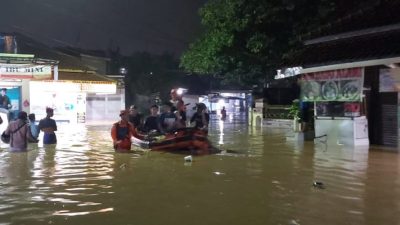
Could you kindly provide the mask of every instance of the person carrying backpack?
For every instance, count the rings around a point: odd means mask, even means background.
[[[29,126],[27,122],[27,113],[23,111],[22,111],[18,113],[18,119],[14,121],[10,122],[7,128],[4,133],[7,135],[10,135],[10,151],[14,151],[18,152],[27,150],[28,142],[28,141],[33,142],[37,142],[37,140],[32,137]]]

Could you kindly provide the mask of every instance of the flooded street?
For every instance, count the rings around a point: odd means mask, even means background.
[[[315,144],[311,142],[301,143],[286,140],[286,131],[277,129],[255,128],[248,127],[246,120],[240,117],[221,122],[214,118],[209,134],[213,144],[224,151],[220,154],[194,157],[193,163],[184,163],[184,155],[138,150],[131,154],[113,153],[110,135],[110,126],[59,125],[58,146],[33,147],[28,153],[9,153],[6,145],[2,144],[0,152],[0,224],[117,224],[144,224],[148,225],[207,224],[253,225],[270,224],[400,224],[400,154],[389,150],[327,146],[321,141]],[[320,184],[314,187],[313,182]]]

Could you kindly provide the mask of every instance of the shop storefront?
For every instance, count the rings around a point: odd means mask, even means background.
[[[310,102],[314,110],[314,125],[316,137],[326,137],[329,144],[363,145],[369,145],[368,130],[368,122],[365,114],[366,110],[365,99],[363,94],[364,72],[364,68],[350,68],[311,73],[306,73],[301,76],[301,94],[300,99],[304,102]]]
[[[57,121],[74,122],[80,122],[114,120],[118,119],[118,113],[120,109],[125,108],[125,103],[124,90],[117,89],[117,81],[98,74],[99,71],[104,73],[107,66],[107,59],[102,59],[88,62],[75,54],[70,55],[57,49],[53,49],[48,47],[43,48],[43,44],[22,35],[6,34],[0,34],[0,88],[6,88],[12,105],[9,114],[13,120],[20,110],[36,114],[36,118],[39,119],[45,116],[45,107],[55,108],[54,117]],[[17,53],[30,53],[28,54],[15,54]],[[48,60],[43,58],[50,58],[53,60]]]
[[[29,90],[29,82],[36,80],[47,80],[52,79],[55,70],[57,69],[56,62],[47,61],[53,64],[35,64],[31,62],[22,61],[22,57],[26,59],[27,55],[13,55],[12,59],[15,62],[21,60],[22,63],[3,63],[11,60],[9,56],[5,57],[3,53],[0,57],[0,89],[6,89],[6,94],[10,100],[11,106],[6,107],[9,111],[10,115],[10,119],[15,118],[19,111],[24,110],[26,111],[29,110]],[[33,59],[33,55],[28,57]]]
[[[30,112],[36,114],[39,119],[45,116],[45,108],[50,107],[54,109],[54,118],[58,121],[72,123],[85,123],[87,120],[87,114],[91,112],[92,108],[87,103],[87,97],[92,95],[101,96],[105,96],[109,94],[116,94],[116,84],[113,82],[80,81],[31,81],[29,85],[30,99]],[[117,112],[120,108],[116,108]]]
[[[40,61],[32,55],[16,54],[0,54],[0,89],[6,88],[6,94],[10,100],[10,105],[7,111],[1,115],[3,120],[7,119],[7,113],[10,120],[15,119],[19,111],[23,110],[29,113],[35,113],[38,119],[45,117],[45,108],[50,107],[54,109],[54,118],[58,121],[62,121],[72,123],[83,123],[87,121],[87,116],[94,108],[86,103],[89,96],[100,96],[102,97],[116,94],[116,83],[111,81],[95,81],[73,80],[54,80],[58,75],[58,70],[57,61],[45,60]],[[99,113],[100,117],[105,115],[104,110]],[[115,111],[120,110],[121,106],[117,105]],[[112,115],[118,115],[114,111]]]
[[[53,78],[54,73],[57,73],[57,61],[47,60],[38,60],[34,62],[34,56],[32,55],[16,54],[0,53],[0,88],[5,95],[6,96],[1,96],[1,107],[0,115],[3,121],[3,122],[0,126],[0,131],[5,130],[8,124],[8,120],[12,120],[16,118],[19,112],[22,110],[29,112],[29,103],[30,99],[29,86],[29,82],[35,80],[45,80]],[[8,98],[9,102],[3,100]]]

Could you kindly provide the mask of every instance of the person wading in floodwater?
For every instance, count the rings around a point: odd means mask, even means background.
[[[43,144],[55,144],[57,143],[57,139],[55,133],[57,130],[56,120],[50,118],[53,117],[54,113],[54,110],[51,108],[47,107],[46,110],[46,114],[47,116],[39,121],[39,125],[38,126],[41,131],[44,132],[43,140]]]
[[[131,139],[132,137],[136,137],[143,140],[143,136],[138,134],[133,124],[129,122],[129,111],[127,110],[121,110],[120,112],[120,116],[121,120],[113,124],[111,131],[111,135],[113,142],[113,144],[115,151],[120,152],[130,152],[132,143]]]
[[[227,116],[226,110],[224,105],[221,110],[221,120],[225,120]]]
[[[10,135],[10,151],[17,152],[26,151],[28,146],[28,141],[31,142],[37,143],[38,141],[32,137],[29,126],[27,122],[27,113],[21,110],[18,114],[18,119],[14,121],[10,122],[5,132],[6,135]]]

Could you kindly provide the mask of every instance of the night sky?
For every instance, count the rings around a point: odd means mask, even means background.
[[[51,46],[66,45],[86,49],[103,49],[120,46],[122,54],[129,54],[135,51],[145,51],[153,53],[171,52],[178,56],[201,32],[200,19],[197,11],[207,0],[0,0],[0,32],[17,32],[25,34]]]

